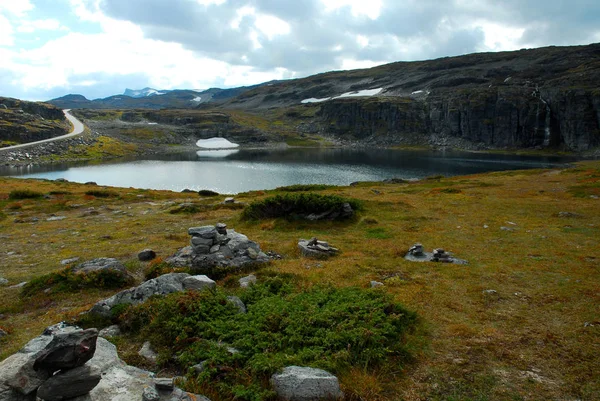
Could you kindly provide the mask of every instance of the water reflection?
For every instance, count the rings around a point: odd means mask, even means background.
[[[349,149],[315,149],[247,150],[228,149],[224,150],[205,150],[181,154],[159,155],[144,159],[125,159],[115,162],[100,164],[62,164],[47,166],[31,166],[16,168],[0,167],[0,175],[6,175],[52,179],[61,178],[77,182],[94,181],[101,185],[163,189],[180,191],[186,188],[195,190],[208,189],[222,193],[235,193],[252,190],[273,188],[284,185],[317,183],[322,184],[347,185],[355,181],[377,181],[389,178],[420,178],[431,175],[462,175],[490,171],[557,166],[575,159],[570,158],[475,154],[471,153]]]

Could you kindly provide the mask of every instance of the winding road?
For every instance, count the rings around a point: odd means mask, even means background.
[[[84,127],[83,123],[70,114],[70,109],[66,109],[62,111],[65,115],[65,116],[73,125],[73,130],[68,134],[51,138],[33,142],[1,148],[0,147],[0,152],[4,151],[8,151],[21,148],[24,148],[40,144],[70,138],[79,135],[84,132]]]

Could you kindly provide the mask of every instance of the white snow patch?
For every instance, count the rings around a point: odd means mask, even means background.
[[[373,96],[378,94],[384,89],[382,88],[379,88],[375,89],[370,89],[351,92],[348,92],[338,96],[334,98],[359,97],[369,96]]]
[[[305,99],[301,101],[302,104],[313,103],[317,103],[327,101],[331,99],[330,97],[326,98],[317,99],[319,98],[313,98]]]
[[[239,150],[235,149],[231,150],[206,150],[198,151],[196,152],[199,157],[216,158],[221,158],[226,157],[230,155],[235,154],[239,152]]]
[[[420,94],[424,92],[423,90],[420,90],[412,92],[413,95],[418,94]]]
[[[239,147],[239,144],[235,144],[224,138],[214,137],[216,138],[204,139],[198,140],[196,144],[198,147],[206,149],[228,149],[235,148]]]
[[[203,97],[198,96],[191,100],[191,102],[201,102],[202,98]]]
[[[376,89],[369,89],[357,91],[349,92],[334,97],[320,98],[313,98],[305,99],[301,101],[302,104],[313,103],[324,102],[333,99],[352,97],[364,97],[373,96],[379,94],[384,88],[378,88]]]
[[[159,123],[153,122],[149,122],[146,124],[151,125],[156,125]]]

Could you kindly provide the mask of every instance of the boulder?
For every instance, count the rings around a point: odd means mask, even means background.
[[[166,259],[165,262],[172,266],[177,267],[190,267],[192,264],[192,258],[194,254],[192,246],[188,246],[181,249],[174,255]]]
[[[371,281],[370,284],[371,288],[375,288],[384,286],[385,285],[381,282],[375,281]]]
[[[105,300],[100,301],[93,306],[90,312],[99,314],[105,316],[111,316],[113,306],[124,304],[135,305],[143,302],[153,295],[164,295],[176,292],[180,292],[187,289],[194,290],[210,288],[215,287],[209,283],[209,279],[205,276],[192,276],[186,273],[169,273],[147,281],[136,287],[122,291]]]
[[[239,309],[240,313],[247,313],[247,309],[245,305],[242,300],[238,297],[234,296],[227,296],[228,303],[229,302],[233,304]]]
[[[19,352],[8,357],[0,363],[0,385],[8,386],[20,394],[27,395],[34,393],[37,389],[49,376],[47,372],[39,372],[33,369],[33,365],[35,361],[35,354]]]
[[[93,388],[97,386],[101,379],[101,376],[99,371],[89,366],[82,366],[63,372],[62,371],[46,380],[38,389],[37,396],[46,401],[59,401],[84,395],[89,393]]]
[[[337,377],[323,370],[307,367],[290,366],[285,368],[281,373],[275,374],[271,377],[271,383],[279,398],[286,401],[305,401],[328,400],[337,400],[343,397]]]
[[[0,383],[0,400],[5,401],[36,401],[36,397],[34,393],[28,395],[24,395],[18,392],[9,386],[4,384]]]
[[[138,253],[138,260],[144,262],[150,261],[155,259],[157,256],[156,252],[150,249],[144,249],[144,250]]]
[[[129,273],[126,268],[121,262],[114,258],[98,258],[77,265],[71,268],[71,271],[76,274],[81,274],[98,273],[104,271],[109,271],[125,279],[130,280],[134,279]]]
[[[57,370],[72,369],[81,366],[93,357],[95,352],[98,333],[97,329],[90,329],[64,333],[55,334],[50,342],[37,355],[33,366],[36,371],[40,370],[44,370],[51,374]]]

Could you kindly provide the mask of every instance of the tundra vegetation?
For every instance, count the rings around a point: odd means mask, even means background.
[[[192,193],[87,186],[68,182],[0,178],[0,275],[10,283],[0,287],[0,328],[8,334],[0,339],[0,359],[9,356],[46,327],[62,320],[99,324],[80,315],[124,285],[104,277],[71,277],[60,262],[77,256],[82,261],[111,256],[122,261],[136,281],[175,270],[162,261],[189,242],[187,228],[223,222],[258,242],[263,250],[276,252],[284,257],[256,272],[258,284],[245,291],[237,287],[238,276],[223,277],[214,292],[173,294],[133,308],[118,308],[112,319],[122,324],[125,334],[113,340],[126,362],[158,370],[164,375],[187,374],[189,390],[203,392],[213,400],[270,399],[267,377],[272,370],[291,362],[327,368],[337,375],[348,400],[398,400],[597,399],[600,391],[599,329],[600,280],[598,240],[600,236],[600,162],[589,160],[564,169],[514,171],[396,183],[365,183],[349,187],[297,187],[238,194],[235,201],[255,206],[292,195],[336,197],[361,203],[357,217],[345,221],[310,221],[269,216],[259,219],[243,219],[243,209],[222,207],[225,195],[207,197]],[[468,265],[408,262],[403,255],[418,241],[429,251],[439,247],[469,261]],[[325,261],[301,258],[297,246],[298,239],[313,237],[332,243],[341,253]],[[158,366],[151,366],[136,354],[146,339],[159,351]],[[240,315],[224,298],[236,294],[254,311]],[[150,246],[160,257],[152,262],[138,262],[137,253]],[[193,374],[188,368],[205,359],[208,367],[202,374]],[[170,213],[184,203],[197,206],[187,213]],[[219,341],[240,351],[232,354],[217,345]],[[371,290],[370,281],[379,281],[385,285]],[[10,288],[27,280],[26,287]]]

